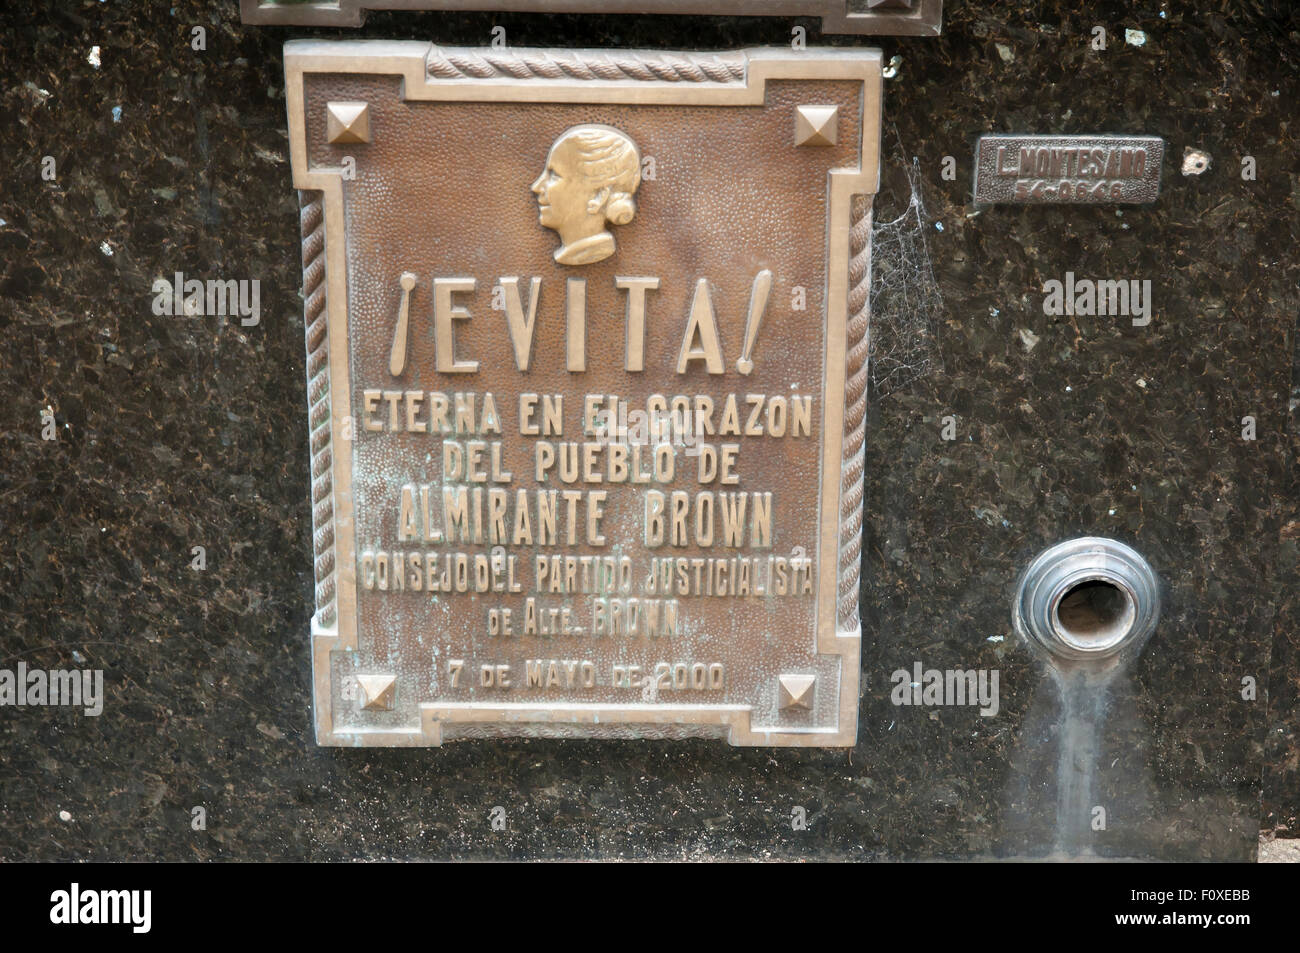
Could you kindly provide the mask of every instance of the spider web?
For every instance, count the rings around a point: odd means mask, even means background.
[[[878,216],[872,228],[872,274],[870,290],[869,372],[871,388],[876,397],[882,397],[942,368],[937,342],[938,322],[943,303],[933,269],[926,231],[934,226],[926,210],[919,159],[913,157],[910,164],[897,154],[884,172],[898,184],[893,194],[908,203],[899,216],[888,221]],[[888,196],[884,187],[876,202]]]

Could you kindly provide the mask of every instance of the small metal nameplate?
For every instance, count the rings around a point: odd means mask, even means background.
[[[871,205],[878,183],[882,69],[878,50],[753,51],[724,54],[448,49],[404,41],[292,41],[284,47],[292,174],[301,196],[316,584],[312,631],[316,737],[322,745],[431,745],[455,739],[509,736],[670,738],[714,737],[745,745],[849,746],[856,740],[861,622],[858,613]]]
[[[1152,136],[1073,136],[993,134],[981,136],[977,146],[974,193],[974,204],[1016,203],[1023,204],[1133,204],[1154,202],[1159,195],[1164,151],[1164,139]]]
[[[309,3],[298,0],[240,0],[242,22],[257,25],[361,26],[369,10],[477,10],[585,14],[653,14],[674,15],[820,17],[822,33],[936,36],[941,32],[942,0],[867,0],[860,2],[845,0],[735,0],[720,3],[716,0],[319,0]]]

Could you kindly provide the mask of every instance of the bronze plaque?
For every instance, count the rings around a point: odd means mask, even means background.
[[[882,80],[878,50],[754,51],[726,54],[444,49],[417,42],[294,41],[284,47],[293,179],[301,194],[317,602],[312,629],[317,742],[334,745],[432,745],[469,736],[718,737],[743,745],[846,746],[855,742],[859,686],[859,577],[871,197],[877,189]]]
[[[724,5],[708,0],[489,0],[315,0],[241,0],[241,18],[245,24],[266,25],[361,26],[368,10],[430,10],[453,11],[487,10],[509,12],[608,14],[701,14],[715,16],[745,16],[820,17],[823,33],[891,35],[938,35],[941,29],[942,0],[732,0]]]
[[[975,204],[1137,204],[1154,202],[1159,196],[1165,142],[1158,136],[985,134],[979,138],[976,151],[974,198]]]

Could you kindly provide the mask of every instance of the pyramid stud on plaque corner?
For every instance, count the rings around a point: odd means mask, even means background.
[[[369,103],[363,102],[332,101],[327,103],[327,138],[330,144],[370,143],[370,129]]]
[[[373,675],[357,675],[357,681],[361,689],[361,706],[363,710],[372,711],[381,711],[392,710],[394,706],[396,679],[395,675]]]
[[[867,0],[867,6],[869,10],[912,10],[915,6],[915,0]]]
[[[833,105],[803,105],[796,107],[795,146],[832,146],[837,144],[837,129],[838,107]]]
[[[815,688],[816,676],[812,675],[784,674],[779,676],[780,696],[780,706],[782,710],[790,709],[811,710]]]

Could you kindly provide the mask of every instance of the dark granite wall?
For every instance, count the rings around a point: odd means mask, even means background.
[[[464,742],[438,750],[320,750],[312,743],[307,629],[312,595],[297,205],[288,174],[280,48],[286,38],[332,32],[241,27],[234,2],[49,3],[0,11],[0,75],[4,75],[0,191],[0,528],[0,666],[104,668],[108,695],[101,717],[44,709],[0,708],[0,859],[465,857],[1042,856],[1053,849],[1056,695],[1009,625],[1009,603],[1019,568],[1051,541],[1086,532],[1128,539],[1150,558],[1168,589],[1161,628],[1117,686],[1103,733],[1097,789],[1111,822],[1089,847],[1104,856],[1251,858],[1262,811],[1265,828],[1299,833],[1296,438],[1300,392],[1293,391],[1300,215],[1296,136],[1300,19],[1285,2],[1036,4],[951,2],[942,39],[827,39],[836,44],[879,45],[902,62],[886,89],[884,221],[907,204],[910,157],[919,158],[929,254],[944,302],[931,325],[886,299],[874,319],[880,335],[931,368],[920,380],[873,395],[869,430],[862,715],[853,752],[735,749],[709,742]],[[975,137],[983,131],[1156,133],[1168,139],[1164,196],[1151,208],[970,208],[969,175]],[[500,22],[514,45],[718,48],[786,43],[794,21],[819,42],[815,20],[390,14],[348,34],[479,45]],[[1151,278],[1157,298],[1153,325],[1043,315],[1041,284],[1070,270],[1082,276]],[[927,666],[1000,669],[1000,715],[892,706],[889,674],[920,660]],[[174,274],[261,280],[262,323],[153,315],[151,282]],[[1199,178],[1178,173],[1184,146],[1205,149],[1214,162]],[[486,815],[495,804],[507,808],[508,830],[492,833]],[[1109,49],[1087,50],[1092,25],[1108,27]],[[42,440],[42,408],[53,408],[58,439]],[[1240,180],[1243,154],[1257,157],[1257,181]],[[957,417],[958,441],[939,439],[943,416]],[[808,809],[809,830],[789,829],[794,805]],[[1241,440],[1242,416],[1257,417],[1258,440]],[[957,157],[957,181],[939,178],[943,156]],[[1259,700],[1240,698],[1245,675],[1259,679]],[[207,50],[190,49],[193,25],[207,27]],[[1126,45],[1124,27],[1144,29],[1145,46]],[[206,808],[207,830],[191,830],[192,807]],[[207,570],[189,568],[197,545],[206,546]],[[41,179],[44,155],[55,157],[56,179]]]

